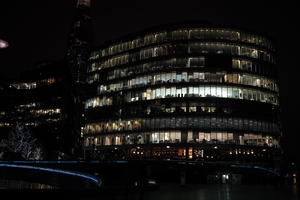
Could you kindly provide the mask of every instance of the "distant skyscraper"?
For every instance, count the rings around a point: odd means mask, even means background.
[[[69,40],[67,55],[69,66],[71,70],[74,81],[78,83],[84,83],[86,78],[86,72],[87,62],[89,55],[89,49],[91,37],[91,28],[90,5],[90,0],[78,0],[76,6],[76,13],[74,17],[72,28],[70,33]]]
[[[76,83],[76,87],[73,87],[73,97],[75,107],[74,107],[72,115],[76,122],[68,125],[73,128],[71,134],[75,137],[74,141],[77,141],[79,145],[81,124],[82,117],[80,113],[84,112],[83,111],[83,95],[82,91],[84,91],[83,87],[86,82],[86,78],[87,66],[90,53],[91,35],[91,28],[92,30],[90,11],[90,0],[76,0],[76,12],[73,18],[73,22],[70,33],[68,46],[67,53],[67,59],[70,72],[71,72],[73,81]],[[71,153],[76,154],[77,145],[75,146]]]

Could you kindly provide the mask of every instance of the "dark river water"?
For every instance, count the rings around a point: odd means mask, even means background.
[[[110,193],[103,195],[97,195],[88,197],[83,199],[128,199],[133,200],[137,199],[144,200],[158,200],[162,199],[171,200],[299,200],[299,189],[295,186],[285,186],[277,187],[279,186],[247,185],[208,185],[210,184],[202,185],[190,185],[182,186],[174,184],[162,184],[159,189],[147,191],[140,192],[118,193]]]
[[[162,199],[183,200],[270,200],[295,200],[299,198],[299,188],[293,187],[292,186],[286,187],[264,186],[258,186],[236,185],[188,185],[184,187],[177,185],[170,185],[162,185],[160,189],[155,191],[150,192],[146,192],[143,199],[148,200]]]
[[[233,185],[221,184],[217,185],[209,184],[188,184],[184,186],[172,183],[173,184],[163,183],[158,189],[138,191],[140,190],[132,191],[120,190],[116,188],[104,191],[86,190],[81,191],[75,190],[60,191],[54,190],[40,190],[34,191],[30,190],[19,192],[21,191],[16,191],[4,190],[0,191],[4,195],[8,195],[12,197],[16,195],[24,199],[39,199],[39,200],[47,198],[52,199],[66,199],[76,200],[74,199],[101,200],[105,199],[114,200],[180,200],[299,200],[299,187],[291,185],[280,186],[252,185]]]

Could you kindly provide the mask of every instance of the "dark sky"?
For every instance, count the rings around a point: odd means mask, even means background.
[[[280,4],[275,1],[219,1],[186,0],[176,1],[165,0],[155,1],[140,0],[136,1],[114,1],[94,0],[92,9],[93,23],[94,44],[98,45],[107,40],[116,38],[120,36],[159,24],[188,20],[205,20],[216,24],[234,26],[268,34],[277,40],[279,53],[279,76],[281,99],[282,115],[288,142],[288,151],[296,157],[296,151],[300,149],[297,139],[299,133],[297,112],[299,114],[299,85],[298,68],[300,67],[296,61],[298,55],[299,33],[297,19],[297,4]],[[73,0],[8,0],[0,3],[0,38],[7,40],[11,44],[9,48],[0,50],[0,77],[15,77],[18,72],[31,67],[34,63],[44,60],[56,60],[64,58],[66,50],[68,34],[74,12],[75,4]]]

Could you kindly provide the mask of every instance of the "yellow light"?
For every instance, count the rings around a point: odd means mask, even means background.
[[[148,184],[151,184],[155,185],[156,183],[156,181],[154,180],[148,180]]]

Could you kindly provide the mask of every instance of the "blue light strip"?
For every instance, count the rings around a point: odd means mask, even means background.
[[[112,163],[128,163],[128,161],[124,160],[117,160],[113,161],[109,161]]]
[[[270,173],[274,174],[278,176],[279,176],[281,175],[277,172],[273,170],[268,169],[263,167],[258,166],[254,166],[254,168],[269,172]]]
[[[265,171],[271,173],[275,175],[279,176],[281,175],[277,172],[273,170],[269,169],[259,166],[244,165],[230,165],[230,167],[243,168],[253,168]]]
[[[101,180],[99,178],[89,175],[83,174],[81,173],[68,171],[56,169],[46,168],[39,167],[33,166],[18,165],[10,164],[0,164],[0,167],[9,167],[16,168],[31,169],[45,171],[49,172],[62,174],[74,176],[82,177],[82,178],[90,180],[95,183],[99,185],[101,184]]]
[[[90,163],[100,163],[100,161],[90,161]]]
[[[252,168],[252,166],[250,165],[237,165],[233,164],[235,165],[230,165],[230,167],[243,168]]]

